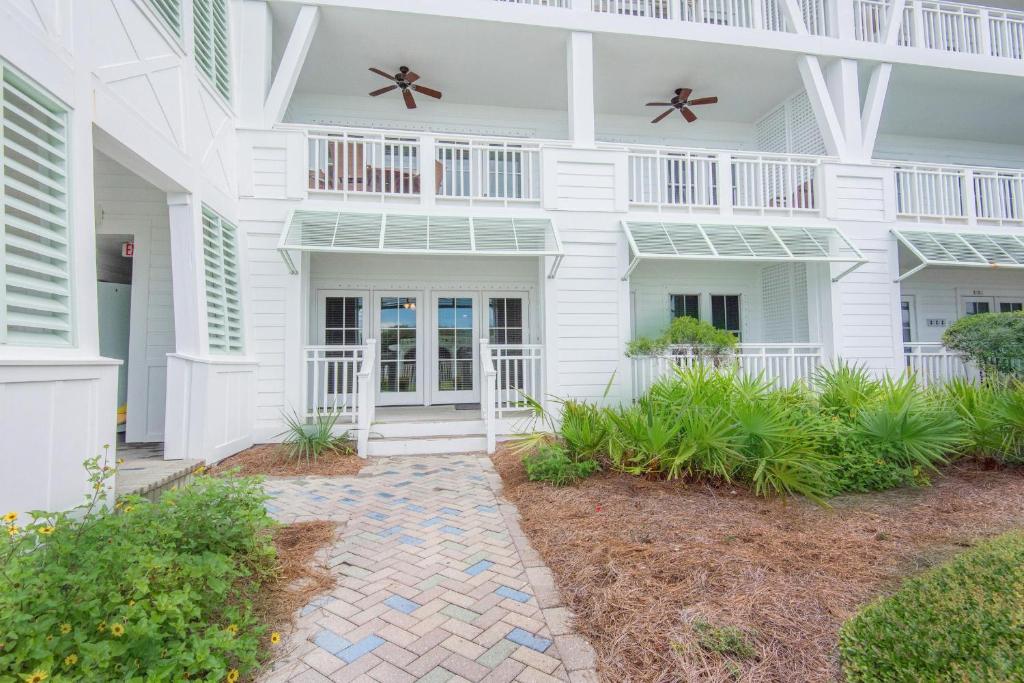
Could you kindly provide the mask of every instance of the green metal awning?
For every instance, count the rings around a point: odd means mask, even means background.
[[[770,226],[623,221],[622,225],[629,243],[632,259],[622,280],[626,280],[642,260],[653,260],[787,262],[809,262],[846,263],[852,265],[832,280],[837,281],[868,261],[859,250],[839,229],[830,227]]]
[[[930,265],[985,268],[1024,268],[1024,238],[1009,234],[998,234],[904,230],[893,230],[894,237],[922,262],[898,277],[898,282]]]
[[[524,256],[553,256],[554,262],[548,277],[554,277],[564,256],[561,240],[552,220],[545,218],[486,217],[295,210],[288,215],[278,246],[279,251],[292,273],[297,272],[289,251],[303,251],[329,253]]]

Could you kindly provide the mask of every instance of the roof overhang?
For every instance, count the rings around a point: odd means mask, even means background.
[[[1015,235],[968,232],[943,232],[893,229],[892,232],[899,242],[922,262],[901,275],[894,281],[898,282],[929,266],[943,266],[985,268],[990,269],[997,268],[1024,269],[1024,239]]]
[[[290,211],[277,247],[290,272],[297,273],[291,251],[328,253],[505,256],[552,256],[554,261],[547,277],[554,278],[565,254],[559,234],[551,219],[542,218],[486,217],[300,210]]]
[[[631,262],[622,279],[627,280],[634,269],[645,260],[757,262],[815,262],[849,264],[847,268],[832,278],[834,283],[868,261],[863,254],[841,231],[834,227],[764,226],[725,224],[674,223],[623,220],[622,224],[631,250]]]

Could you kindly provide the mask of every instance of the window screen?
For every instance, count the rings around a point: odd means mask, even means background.
[[[210,351],[214,353],[240,353],[244,351],[243,340],[239,266],[236,227],[204,205],[202,212],[204,263],[207,304],[207,319]]]
[[[736,295],[711,295],[712,323],[714,327],[732,332],[737,338],[741,338],[740,319],[740,297]]]

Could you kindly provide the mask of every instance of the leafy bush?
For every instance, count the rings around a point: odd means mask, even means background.
[[[738,339],[730,332],[716,328],[709,323],[686,316],[674,318],[662,335],[655,337],[641,337],[628,342],[626,355],[631,357],[657,355],[663,353],[671,347],[676,346],[693,347],[698,354],[714,357],[720,356],[734,349],[738,343]]]
[[[697,640],[697,644],[705,651],[725,656],[731,656],[741,659],[750,659],[756,657],[756,652],[745,632],[739,628],[728,626],[716,626],[706,621],[698,619],[691,623],[691,627]]]
[[[1024,464],[1024,385],[1014,382],[971,383],[965,380],[954,380],[943,387],[941,398],[956,414],[965,428],[965,440],[961,450],[969,455],[997,460],[1005,464]]]
[[[960,555],[950,562],[918,577],[907,580],[893,596],[872,602],[842,627],[839,646],[846,679],[852,683],[883,681],[999,681],[1024,680],[1024,590],[1024,533],[1014,532],[985,543]]]
[[[524,457],[523,462],[529,480],[545,482],[560,487],[574,484],[598,471],[599,467],[597,461],[588,459],[578,460],[571,458],[564,448],[557,444],[545,444],[540,447],[536,454]]]
[[[165,493],[157,504],[136,497],[120,500],[114,510],[102,504],[103,480],[111,474],[94,460],[87,463],[97,493],[86,506],[71,513],[31,513],[31,521],[21,527],[12,512],[3,519],[7,529],[0,547],[0,681],[41,680],[180,680],[184,678],[234,681],[255,668],[263,630],[253,615],[252,598],[275,566],[274,549],[267,531],[272,524],[263,507],[265,497],[256,479],[199,477],[193,485]]]
[[[331,412],[317,412],[311,425],[297,413],[283,414],[287,426],[286,437],[283,442],[289,457],[307,462],[317,462],[320,456],[326,453],[354,453],[348,432],[337,437],[333,433],[339,414]]]
[[[963,353],[980,367],[992,371],[1017,375],[1024,374],[1024,311],[1010,313],[989,313],[966,316],[955,321],[943,334],[942,341],[947,348]]]

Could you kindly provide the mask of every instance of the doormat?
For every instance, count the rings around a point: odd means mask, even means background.
[[[480,403],[460,403],[454,405],[455,410],[480,410],[481,408]]]

